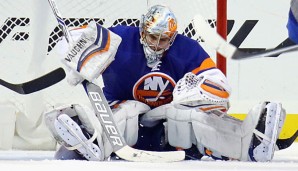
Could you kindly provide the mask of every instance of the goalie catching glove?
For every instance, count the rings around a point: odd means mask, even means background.
[[[86,28],[72,31],[77,33],[81,34],[77,40],[71,44],[68,51],[66,56],[63,60],[63,62],[70,70],[67,80],[72,85],[76,85],[80,83],[85,79],[91,82],[99,76],[109,65],[114,59],[118,48],[121,42],[121,38],[117,35],[109,30],[99,25],[92,21]]]
[[[185,74],[183,78],[179,80],[173,92],[173,102],[172,102],[175,106],[184,107],[198,108],[204,112],[209,112],[213,111],[226,112],[229,107],[229,97],[231,90],[230,86],[227,83],[225,76],[216,69],[206,71],[199,75],[196,75],[191,72]]]

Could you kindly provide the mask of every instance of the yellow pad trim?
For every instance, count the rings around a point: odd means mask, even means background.
[[[287,138],[293,135],[298,129],[298,114],[287,114],[286,117],[285,122],[279,137],[280,138],[282,139]],[[230,114],[230,115],[239,119],[244,120],[246,116],[246,114]],[[298,142],[298,138],[294,141],[297,142]]]

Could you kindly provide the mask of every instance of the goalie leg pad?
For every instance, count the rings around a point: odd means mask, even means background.
[[[192,124],[197,143],[198,149],[202,145],[214,153],[218,153],[222,156],[225,156],[230,158],[237,159],[241,158],[242,150],[242,128],[241,130],[242,121],[239,120],[227,115],[220,117],[201,112],[197,112],[192,115]]]
[[[65,114],[62,114],[58,116],[57,120],[55,120],[54,125],[57,132],[57,134],[60,138],[59,139],[65,143],[64,146],[69,150],[78,150],[80,154],[82,154],[87,160],[94,161],[100,161],[102,157],[102,152],[99,147],[95,144],[93,142],[96,138],[96,134],[92,134],[94,135],[88,140],[86,136],[83,133],[81,129],[76,122],[73,121],[69,116]]]
[[[77,151],[88,160],[104,160],[104,155],[101,154],[104,153],[103,142],[103,136],[102,128],[94,113],[86,107],[79,105],[66,105],[54,109],[45,113],[45,121],[47,126],[58,143],[64,146],[69,150],[75,150]],[[92,143],[97,137],[97,144]]]
[[[274,155],[275,149],[275,145],[285,120],[285,111],[282,107],[281,104],[272,102],[264,102],[265,106],[262,111],[260,118],[253,135],[249,149],[249,159],[253,161],[259,161],[264,162],[271,161]]]
[[[226,114],[220,117],[218,115],[210,113],[205,113],[200,110],[189,108],[187,110],[183,109],[178,109],[170,104],[158,107],[148,112],[141,118],[141,122],[146,126],[154,126],[157,120],[167,119],[168,140],[171,146],[180,147],[185,149],[189,148],[192,143],[196,145],[203,155],[202,147],[206,148],[218,156],[225,156],[233,159],[237,159],[242,161],[246,161],[250,160],[251,154],[254,156],[255,161],[268,161],[272,159],[272,154],[274,150],[275,143],[281,129],[285,115],[285,111],[282,109],[280,104],[263,102],[251,109],[244,121],[239,120]],[[253,136],[262,137],[256,142],[252,141]],[[253,153],[249,154],[249,149],[251,146],[255,146],[251,149]],[[256,129],[260,132],[257,136],[255,129]],[[260,125],[266,128],[260,129]],[[265,152],[261,149],[267,148]]]
[[[192,108],[184,109],[176,108],[174,105],[168,104],[156,108],[150,111],[143,115],[141,119],[141,123],[145,126],[154,126],[159,120],[163,119],[167,119],[167,127],[166,132],[168,139],[169,144],[172,146],[181,148],[186,149],[190,148],[192,144],[197,145],[198,149],[200,150],[202,146],[207,148],[224,156],[235,158],[240,158],[242,150],[241,148],[242,134],[241,126],[242,122],[241,121],[228,116],[220,117],[216,115],[208,114]],[[204,153],[202,150],[201,152],[203,155]],[[228,147],[233,147],[233,151],[231,148]]]
[[[197,141],[207,147],[212,151],[218,152],[222,155],[227,157],[244,161],[249,161],[249,160],[262,162],[272,160],[275,149],[275,144],[283,124],[285,116],[285,111],[281,106],[281,104],[272,102],[262,102],[252,108],[243,122],[227,115],[221,118],[214,115],[193,115],[192,122]]]

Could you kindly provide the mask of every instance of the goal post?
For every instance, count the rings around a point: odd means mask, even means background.
[[[225,39],[227,39],[227,0],[217,0],[217,30],[218,34],[222,36]],[[217,58],[216,60],[217,66],[226,76],[226,58],[221,55],[222,54],[217,53]]]

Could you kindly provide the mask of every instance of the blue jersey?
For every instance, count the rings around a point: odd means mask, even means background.
[[[124,26],[116,26],[109,29],[121,37],[122,41],[116,54],[115,59],[107,69],[103,72],[104,89],[104,93],[108,101],[123,100],[137,100],[147,104],[151,107],[157,107],[171,102],[173,98],[172,93],[177,81],[183,77],[185,73],[193,71],[196,75],[197,74],[210,69],[215,68],[215,65],[209,56],[196,41],[178,34],[174,42],[167,52],[166,51],[159,64],[152,68],[148,67],[143,48],[143,46],[140,42],[140,33],[138,27]]]
[[[292,10],[290,10],[288,20],[287,26],[288,30],[288,34],[290,39],[297,44],[298,44],[298,25],[297,21],[292,12]]]

